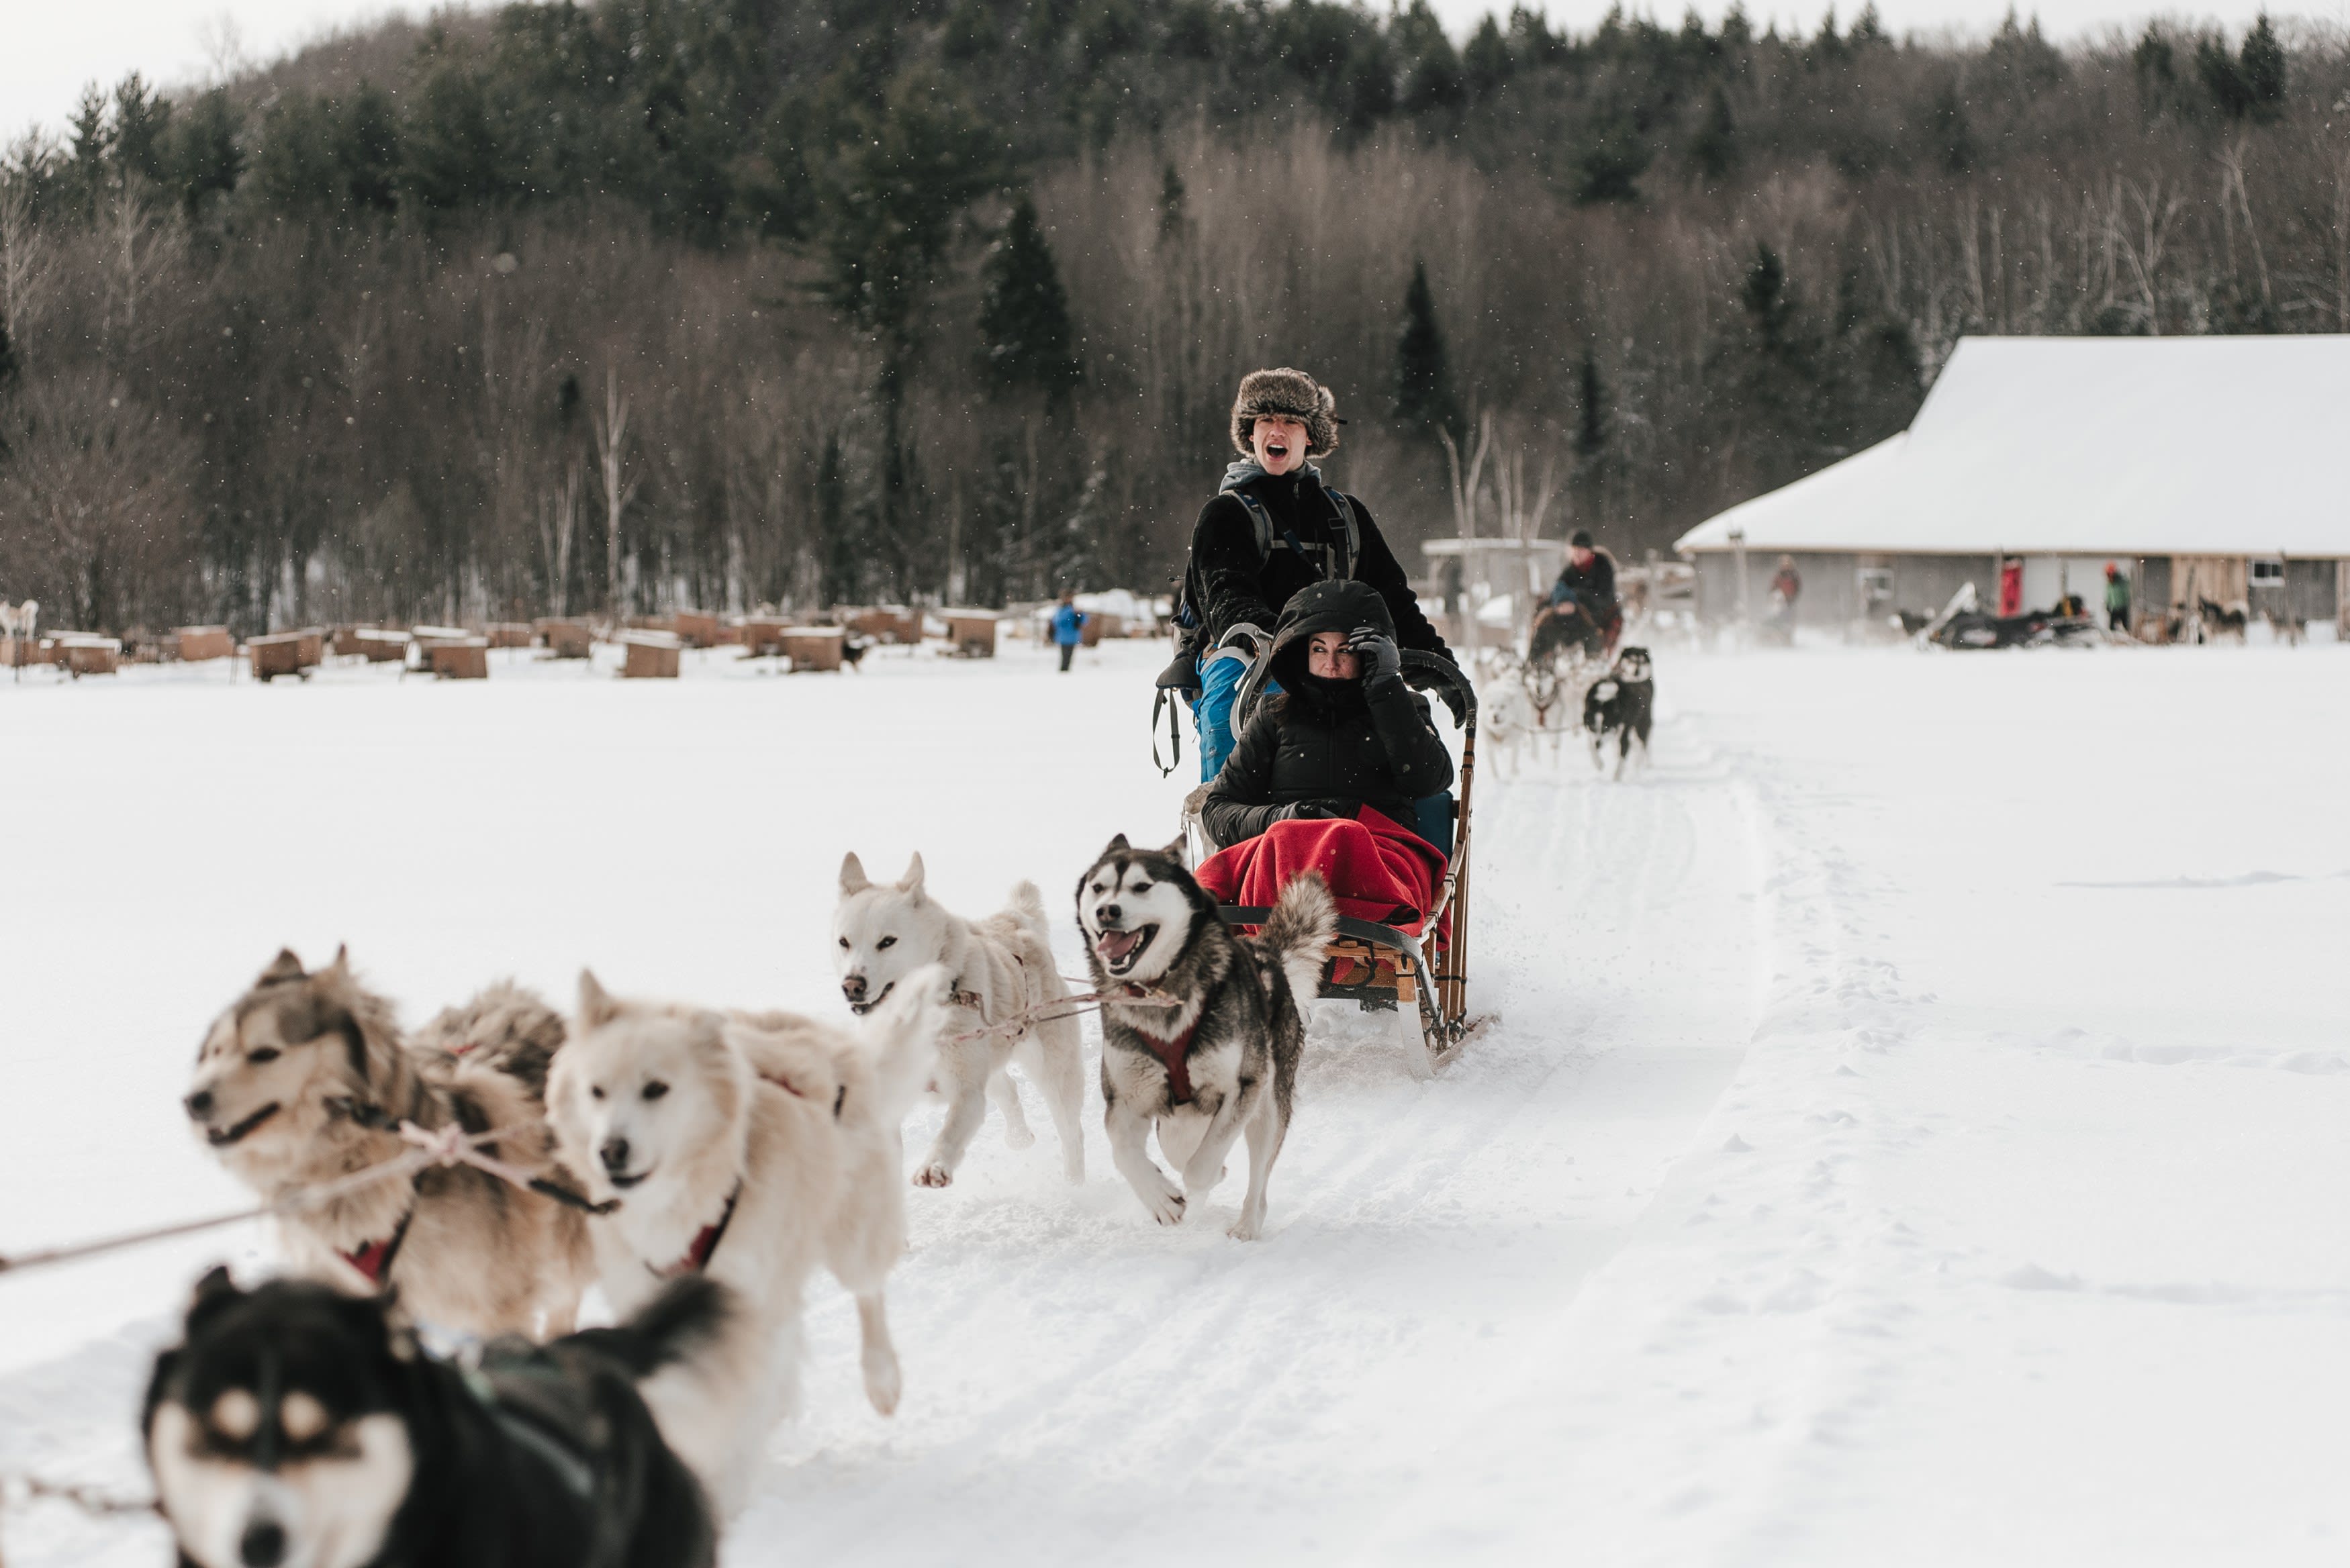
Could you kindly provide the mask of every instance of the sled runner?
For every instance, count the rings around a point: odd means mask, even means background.
[[[1471,850],[1471,802],[1476,732],[1476,698],[1468,676],[1447,659],[1418,650],[1402,651],[1403,680],[1417,690],[1450,692],[1459,704],[1461,749],[1454,790],[1419,801],[1413,829],[1448,857],[1433,908],[1419,921],[1395,926],[1341,914],[1338,933],[1326,950],[1318,996],[1355,1001],[1363,1011],[1397,1011],[1400,1020],[1416,1019],[1429,1074],[1449,1062],[1482,1021],[1469,1016],[1466,1002]],[[1258,927],[1269,917],[1269,907],[1225,904],[1219,910],[1227,925]],[[1234,730],[1243,730],[1261,691],[1262,658],[1235,708]],[[1334,878],[1333,892],[1347,890]]]

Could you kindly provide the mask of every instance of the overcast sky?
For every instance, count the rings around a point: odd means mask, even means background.
[[[176,86],[210,80],[239,50],[249,58],[267,58],[322,32],[399,10],[420,13],[427,7],[368,0],[11,0],[5,48],[0,48],[0,135],[10,139],[32,121],[60,127],[86,81],[111,83],[134,67],[158,82]],[[2004,13],[2009,0],[1877,0],[1880,13],[1891,31],[1990,30]],[[2036,8],[2049,35],[2060,38],[2138,22],[2158,6],[2143,0],[2040,0]],[[1827,0],[1791,6],[1783,0],[1750,0],[1757,28],[1771,18],[1811,31]],[[1607,0],[1550,0],[1544,7],[1557,24],[1587,30],[1607,9]],[[2198,0],[2192,12],[2240,28],[2262,7],[2261,0]],[[1464,34],[1490,6],[1482,0],[1431,0],[1456,35]],[[2350,0],[2302,0],[2285,10],[2350,24]],[[1682,15],[1679,0],[1631,0],[1627,9],[1646,9],[1672,24]],[[1843,0],[1838,8],[1846,20],[1859,9],[1858,0]],[[1707,0],[1697,8],[1718,18],[1722,0]]]

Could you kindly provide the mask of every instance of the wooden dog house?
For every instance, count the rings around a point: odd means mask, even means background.
[[[676,679],[680,676],[681,642],[674,634],[660,631],[629,631],[620,638],[624,651],[623,678]]]
[[[542,618],[534,623],[537,636],[556,659],[586,659],[590,657],[593,639],[591,628],[585,621],[556,618]]]
[[[175,649],[177,659],[183,662],[196,662],[234,657],[235,650],[234,639],[227,628],[220,626],[196,626],[180,628],[172,638],[166,639],[168,648]]]
[[[1000,617],[996,611],[975,609],[942,609],[938,613],[948,628],[947,639],[959,657],[991,658],[995,656]]]
[[[355,636],[356,652],[369,663],[403,661],[411,639],[405,630],[370,628],[358,628]]]
[[[671,618],[673,630],[682,644],[688,648],[705,649],[716,646],[719,639],[719,622],[716,615],[695,611],[680,610]]]
[[[488,647],[494,649],[525,649],[531,646],[534,636],[534,627],[526,623],[490,623],[485,629],[484,636]]]
[[[255,678],[265,681],[289,674],[307,680],[311,670],[322,662],[325,640],[322,633],[313,629],[253,637],[246,645]]]
[[[795,627],[785,629],[781,636],[781,651],[790,659],[793,671],[837,671],[843,668],[846,634],[842,628]]]
[[[113,674],[119,672],[121,642],[116,639],[88,635],[68,635],[56,639],[57,659],[74,678],[93,674]]]
[[[489,672],[487,655],[490,643],[485,636],[436,641],[425,645],[425,657],[434,677],[443,679],[487,679]]]

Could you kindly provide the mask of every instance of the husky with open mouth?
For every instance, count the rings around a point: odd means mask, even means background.
[[[843,858],[834,923],[835,961],[846,1002],[860,1014],[883,1002],[901,977],[926,964],[943,964],[953,977],[953,1012],[941,1036],[936,1085],[950,1108],[934,1143],[912,1175],[915,1185],[945,1188],[951,1180],[993,1101],[1004,1117],[1007,1143],[1018,1149],[1034,1144],[1017,1085],[1006,1069],[1014,1064],[1041,1089],[1062,1147],[1065,1177],[1075,1184],[1084,1177],[1082,1033],[1078,1021],[1058,1003],[1070,994],[1056,967],[1041,893],[1030,881],[1015,886],[1009,908],[980,920],[964,920],[926,893],[922,858],[915,854],[905,876],[895,884],[874,884],[852,851]]]
[[[399,1030],[390,1003],[358,982],[343,952],[316,973],[286,950],[207,1031],[182,1106],[213,1154],[264,1199],[274,1201],[411,1152],[396,1129],[401,1120],[432,1130],[455,1123],[470,1134],[513,1128],[484,1151],[541,1176],[556,1176],[542,1103],[527,1079],[501,1064],[537,1051],[555,1015],[528,993],[500,987],[498,1007],[452,1014],[429,1050],[419,1050]],[[581,1214],[472,1167],[456,1166],[379,1183],[282,1218],[280,1231],[295,1271],[354,1292],[397,1286],[405,1309],[424,1324],[476,1335],[568,1332],[594,1269]]]
[[[1180,843],[1162,850],[1137,849],[1120,834],[1078,880],[1076,905],[1097,991],[1139,987],[1176,999],[1175,1008],[1106,1003],[1103,1008],[1105,1122],[1114,1159],[1148,1211],[1162,1226],[1180,1223],[1190,1199],[1201,1198],[1222,1179],[1232,1143],[1245,1135],[1251,1160],[1247,1190],[1230,1236],[1254,1241],[1263,1231],[1268,1180],[1289,1127],[1305,1031],[1302,1002],[1315,994],[1325,950],[1337,925],[1335,907],[1321,877],[1309,872],[1284,887],[1259,936],[1235,935],[1181,862]],[[1183,1177],[1180,1189],[1150,1157],[1146,1143],[1155,1127],[1160,1151]]]

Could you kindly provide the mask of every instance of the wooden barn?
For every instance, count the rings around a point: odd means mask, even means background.
[[[1798,626],[1844,630],[1880,625],[1896,610],[1930,615],[1968,581],[1995,607],[2002,559],[2022,560],[2022,607],[2042,609],[2074,593],[2098,613],[2107,562],[2130,577],[2134,626],[2159,626],[2169,608],[2203,598],[2278,622],[2342,624],[2350,615],[2350,494],[2340,455],[2350,444],[2350,335],[2174,338],[1962,338],[1908,430],[1808,477],[1722,512],[1684,535],[1676,546],[1696,564],[1700,618],[1716,623],[1767,617],[1780,556],[1793,556],[1804,585],[1795,607]]]

